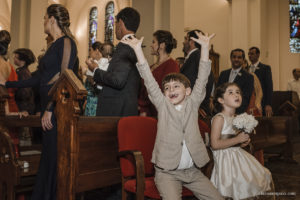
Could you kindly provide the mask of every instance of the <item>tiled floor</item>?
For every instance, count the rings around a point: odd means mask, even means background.
[[[279,161],[270,161],[266,160],[265,166],[272,172],[273,180],[274,178],[276,200],[300,200],[300,158],[300,154],[298,154],[293,157],[299,164],[291,163],[286,163]],[[96,190],[90,191],[85,193],[85,197],[84,200],[106,200],[109,195],[114,192],[109,189],[103,190]],[[115,198],[108,198],[111,199],[118,200],[116,196]]]

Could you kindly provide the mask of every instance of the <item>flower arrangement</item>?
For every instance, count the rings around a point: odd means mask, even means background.
[[[254,128],[258,125],[258,122],[253,116],[246,113],[242,113],[244,114],[237,115],[233,120],[233,127],[238,130],[242,131],[249,134],[253,132]],[[254,133],[255,135],[255,132]]]

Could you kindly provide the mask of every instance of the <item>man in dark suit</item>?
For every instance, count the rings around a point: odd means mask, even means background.
[[[198,37],[195,32],[199,32],[203,33],[202,31],[198,30],[193,30],[188,32],[184,38],[183,47],[183,51],[186,55],[184,64],[183,65],[179,71],[183,74],[190,80],[192,89],[194,85],[197,78],[199,66],[201,45],[200,45],[193,40],[192,41],[191,37],[198,38]],[[210,107],[210,98],[214,83],[214,77],[212,72],[211,70],[206,87],[206,94],[205,98],[200,106],[199,113],[204,119],[207,115],[212,115]]]
[[[134,8],[126,7],[120,11],[116,17],[115,31],[117,39],[121,41],[117,46],[109,65],[107,71],[102,70],[94,66],[89,66],[89,70],[94,71],[94,81],[104,87],[99,94],[98,98],[98,102],[96,116],[127,116],[138,115],[138,96],[140,77],[135,65],[137,61],[135,54],[132,48],[122,42],[126,38],[131,37],[135,37],[134,35],[139,27],[140,19],[140,15]]]
[[[272,102],[273,86],[272,78],[271,67],[260,62],[259,61],[260,52],[259,48],[255,47],[251,47],[249,50],[248,55],[251,64],[249,67],[249,72],[254,72],[260,81],[263,93],[263,96],[261,104],[263,111],[263,115],[268,116],[272,116],[273,113],[271,105]]]
[[[224,83],[229,82],[233,82],[237,84],[240,88],[242,93],[242,103],[240,107],[236,110],[237,115],[246,111],[249,105],[250,99],[253,91],[254,85],[254,80],[253,76],[243,69],[242,66],[243,62],[245,58],[245,54],[243,50],[241,49],[235,49],[231,51],[230,57],[232,65],[232,69],[225,70],[221,72],[217,85],[218,86]]]

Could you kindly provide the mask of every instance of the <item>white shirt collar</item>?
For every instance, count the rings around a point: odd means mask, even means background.
[[[132,33],[128,34],[127,34],[122,37],[121,41],[122,41],[126,38],[131,37],[129,36],[134,36],[134,34]]]
[[[197,48],[195,48],[189,52],[185,58],[185,60],[187,60],[191,54],[197,50],[199,49]]]
[[[251,64],[253,67],[254,65],[256,69],[257,68],[259,64],[259,61],[258,60],[255,64]]]
[[[239,67],[241,68],[235,69],[232,68],[231,72],[234,72],[239,73],[242,68],[243,67]]]
[[[181,104],[177,104],[179,105],[175,105],[175,109],[178,111],[181,111],[183,105]]]

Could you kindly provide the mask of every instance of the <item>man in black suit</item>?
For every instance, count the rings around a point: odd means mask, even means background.
[[[243,50],[241,49],[235,49],[231,51],[230,57],[232,65],[232,69],[225,70],[221,72],[217,85],[218,86],[224,83],[229,82],[233,82],[237,84],[240,88],[242,93],[242,103],[240,107],[236,110],[237,115],[246,111],[249,105],[250,99],[253,91],[254,85],[254,80],[253,76],[243,69],[242,66],[243,62],[245,58],[245,54]]]
[[[120,11],[116,17],[115,31],[117,39],[122,41],[117,46],[109,65],[107,71],[102,70],[94,66],[89,66],[89,70],[94,71],[94,81],[103,87],[98,97],[98,102],[96,116],[127,116],[138,115],[138,96],[140,77],[135,65],[137,61],[135,54],[132,48],[122,42],[123,39],[130,37],[135,37],[134,35],[139,27],[140,19],[140,15],[134,8],[126,7]]]
[[[248,56],[251,63],[249,67],[249,72],[254,72],[260,81],[263,92],[263,96],[261,104],[263,111],[263,115],[268,116],[272,116],[273,113],[271,105],[272,102],[273,86],[272,78],[271,67],[260,62],[259,61],[260,52],[259,48],[255,47],[252,47],[249,49]]]
[[[199,32],[203,33],[202,31],[198,30],[193,30],[188,32],[184,38],[183,47],[183,51],[186,55],[184,64],[183,65],[179,71],[183,74],[190,80],[192,89],[194,85],[197,78],[199,66],[201,45],[200,45],[193,40],[192,41],[191,37],[198,38],[198,37],[195,32]],[[206,87],[206,94],[205,98],[202,103],[199,110],[200,115],[204,118],[208,115],[212,115],[210,107],[210,98],[214,83],[214,77],[212,72],[211,70]]]

